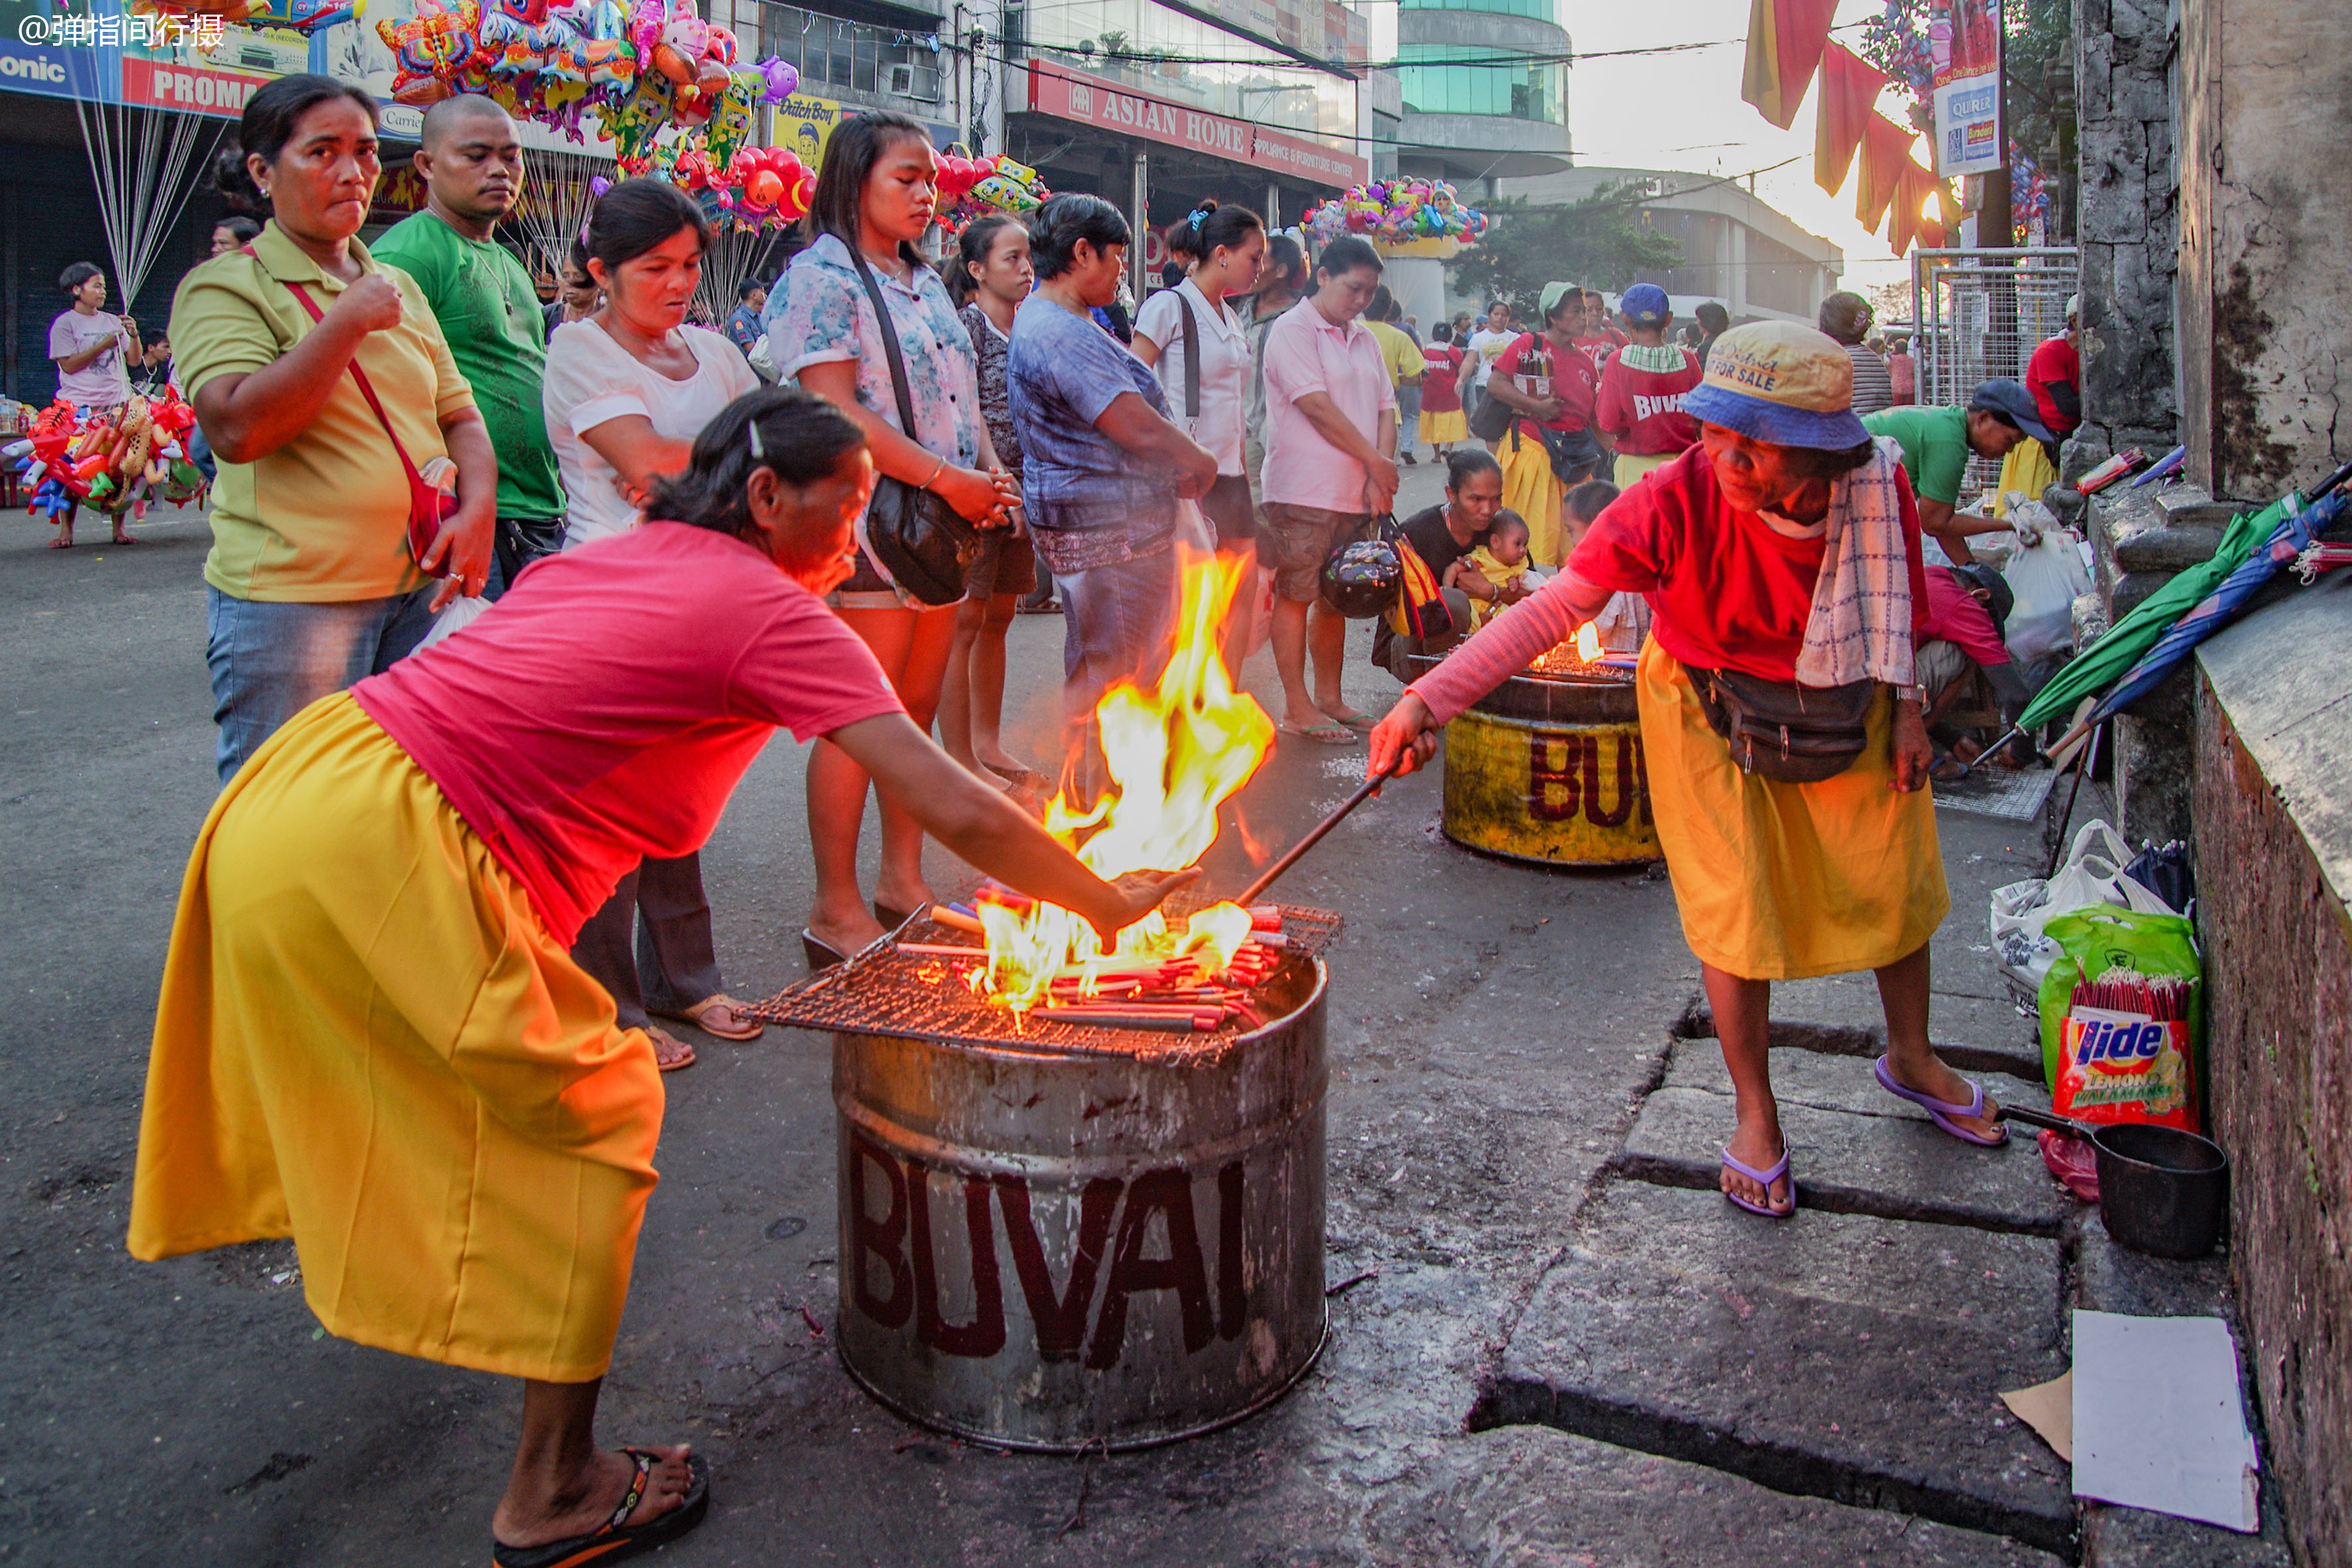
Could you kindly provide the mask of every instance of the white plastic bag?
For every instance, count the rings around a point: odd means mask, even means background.
[[[453,600],[438,613],[432,626],[417,646],[420,649],[433,645],[469,625],[490,607],[491,601],[485,597],[460,597]]]
[[[2006,624],[2004,638],[2014,660],[2026,664],[2074,641],[2073,605],[2077,595],[2090,591],[2092,584],[2073,534],[2063,529],[2046,525],[2030,545],[2021,534],[2017,553],[2002,572],[2014,598]]]
[[[2031,879],[1998,888],[1990,897],[1990,928],[2001,974],[2029,1005],[2038,999],[2041,984],[2059,954],[2059,945],[2043,936],[2043,925],[2059,915],[2095,905],[2113,905],[2143,913],[2179,914],[2164,900],[2123,872],[2134,855],[2122,837],[2103,819],[2093,819],[2077,833],[2064,861],[2051,879]]]
[[[772,353],[772,346],[769,335],[763,331],[757,339],[746,356],[748,364],[764,382],[772,384],[780,381],[781,377]]]

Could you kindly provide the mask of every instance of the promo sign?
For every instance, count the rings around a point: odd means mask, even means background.
[[[2000,87],[2002,62],[2001,0],[1928,0],[1937,174],[1945,176],[1982,174],[2005,169],[2007,162],[2000,119]]]

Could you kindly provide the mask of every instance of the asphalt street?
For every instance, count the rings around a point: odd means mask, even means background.
[[[1284,885],[1284,897],[1347,916],[1332,968],[1329,1266],[1334,1337],[1318,1367],[1285,1403],[1233,1430],[1154,1451],[1085,1460],[1002,1455],[913,1428],[863,1396],[835,1363],[834,1131],[826,1038],[778,1029],[748,1045],[696,1037],[700,1064],[672,1078],[656,1192],[604,1408],[605,1441],[692,1441],[715,1467],[709,1522],[661,1560],[687,1564],[1967,1563],[2053,1562],[2049,1468],[1993,1402],[1999,1363],[2062,1365],[2060,1214],[2025,1147],[1948,1213],[1905,1195],[1985,1168],[1868,1093],[1868,982],[1797,986],[1775,1015],[1820,1026],[1794,1036],[1825,1130],[1798,1175],[1845,1186],[1842,1213],[1808,1213],[1769,1243],[1684,1170],[1731,1121],[1666,882],[1654,873],[1556,873],[1473,857],[1442,838],[1433,774],[1395,784],[1328,838]],[[325,1339],[305,1306],[291,1244],[265,1243],[147,1266],[122,1249],[152,1009],[184,858],[215,789],[204,648],[201,518],[152,521],[137,548],[47,552],[29,519],[0,520],[0,668],[12,714],[0,746],[7,1009],[0,1084],[0,1563],[478,1564],[513,1442],[517,1385]],[[735,995],[764,996],[802,974],[797,934],[811,891],[799,747],[780,736],[752,768],[705,858],[723,969]],[[2021,1028],[1982,954],[1984,894],[2039,859],[2039,826],[1942,816],[1956,910],[1937,940],[1938,1036],[2021,1057]],[[1801,1310],[1773,1320],[1833,1356],[1780,1380],[1765,1343],[1741,1367],[1807,1396],[1717,1410],[1682,1344],[1746,1331],[1723,1301],[1820,1289],[1789,1271],[1856,1230],[1920,1264],[1846,1284],[1814,1331]],[[1969,1315],[1969,1382],[1918,1407],[1980,1454],[1944,1476],[1931,1452],[1906,1492],[1821,1434],[1888,1383],[1940,1375],[1847,1339],[1865,1306],[1879,1331],[1930,1336]],[[1240,797],[1208,868],[1230,890],[1360,780],[1363,752],[1286,739]],[[1013,626],[1009,738],[1039,761],[1053,732],[1062,623],[1031,616]],[[1654,1316],[1590,1317],[1623,1263],[1644,1281],[1672,1278]],[[1349,698],[1377,712],[1398,688],[1368,662],[1361,626],[1350,641]],[[2017,1282],[1946,1300],[1927,1275],[1979,1265]],[[1788,1461],[1741,1461],[1689,1435],[1721,1429]],[[1407,502],[1436,499],[1428,468],[1412,473]],[[1271,704],[1274,673],[1262,653],[1248,680]],[[969,875],[935,850],[936,886]],[[1907,1163],[1874,1165],[1891,1137]],[[1591,1411],[1652,1411],[1612,1426]]]

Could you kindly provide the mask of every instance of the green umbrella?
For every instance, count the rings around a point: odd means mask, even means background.
[[[2096,694],[2132,668],[2185,612],[2200,602],[2264,542],[2279,522],[2304,506],[2301,495],[2291,493],[2257,512],[2238,514],[2225,532],[2213,556],[2204,563],[2179,573],[2132,610],[2051,679],[2015,722],[2017,730],[2029,731],[2071,711],[2084,698]]]

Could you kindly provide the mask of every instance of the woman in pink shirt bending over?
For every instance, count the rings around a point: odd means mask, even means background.
[[[940,844],[985,871],[1114,931],[1141,916],[1192,872],[1101,879],[915,728],[868,647],[821,600],[853,567],[852,527],[875,482],[865,437],[846,415],[816,395],[774,387],[742,396],[701,431],[683,475],[655,481],[646,522],[588,549],[543,559],[472,626],[297,714],[235,775],[205,824],[182,889],[151,1058],[128,1245],[147,1260],[268,1237],[296,1240],[308,1304],[329,1331],[366,1345],[525,1380],[519,1457],[490,1523],[497,1564],[530,1568],[625,1556],[686,1532],[708,1510],[708,1468],[684,1446],[597,1451],[592,1430],[654,1172],[665,1097],[653,1047],[568,952],[580,925],[643,858],[687,855],[707,840],[739,779],[778,727],[834,742]]]

